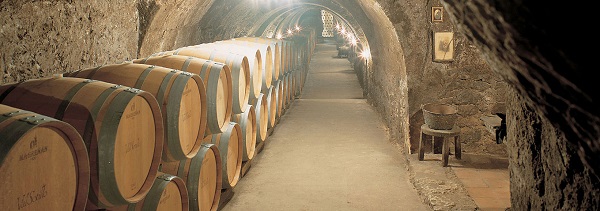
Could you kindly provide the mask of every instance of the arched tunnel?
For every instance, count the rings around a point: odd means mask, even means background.
[[[255,154],[256,160],[234,188],[220,194],[221,202],[209,209],[312,210],[330,209],[353,210],[428,210],[485,209],[495,203],[497,208],[512,210],[597,210],[600,206],[600,165],[595,164],[600,156],[600,103],[589,51],[584,50],[593,40],[584,40],[591,31],[576,24],[591,20],[591,9],[564,2],[489,1],[349,0],[191,0],[77,1],[1,0],[0,5],[0,42],[2,46],[0,66],[0,104],[27,110],[57,119],[72,118],[86,127],[85,132],[75,127],[82,137],[103,140],[105,136],[88,131],[92,121],[117,108],[118,104],[104,111],[99,103],[93,108],[94,96],[82,104],[91,105],[89,110],[75,108],[77,114],[55,112],[52,102],[60,91],[50,92],[49,96],[34,95],[14,97],[31,80],[61,80],[91,69],[98,78],[102,66],[143,61],[160,54],[176,55],[187,47],[255,37],[268,40],[273,50],[276,43],[292,46],[286,61],[274,65],[281,65],[281,77],[273,76],[272,85],[289,75],[296,78],[294,105],[288,108],[287,117],[279,117],[280,127],[269,127],[269,139]],[[53,196],[50,184],[40,183],[35,187],[20,188],[36,177],[17,178],[12,174],[45,175],[34,167],[20,168],[18,161],[40,161],[47,148],[37,148],[38,136],[16,152],[10,150],[19,131],[11,128],[8,120],[13,115],[0,108],[4,117],[0,119],[0,178],[5,178],[0,185],[0,205],[17,209],[50,206],[71,196],[77,208],[109,210],[145,198],[135,196],[128,200],[112,196],[113,192],[93,192],[104,187],[122,185],[135,176],[127,175],[124,180],[103,179],[108,174],[127,170],[112,168],[113,158],[106,160],[100,156],[115,151],[99,142],[86,142],[83,151],[91,152],[82,159],[99,162],[88,169],[91,174],[74,180],[89,180],[89,199],[87,191],[43,202]],[[264,168],[300,149],[300,136],[319,130],[310,126],[335,127],[353,115],[374,121],[373,129],[358,135],[351,135],[364,129],[347,121],[349,137],[358,138],[374,131],[382,137],[386,155],[346,155],[349,161],[333,168],[342,168],[339,177],[300,182],[295,178],[272,177],[259,183],[261,176],[286,171],[308,177],[334,171],[329,169],[302,168],[321,162],[309,160],[280,164],[291,168],[269,170]],[[446,146],[445,141],[426,142],[422,140],[428,117],[424,106],[429,104],[451,105],[457,112],[451,129],[458,128],[460,145]],[[360,102],[368,106],[335,116],[336,120],[309,119],[318,113],[303,106],[314,103]],[[331,130],[313,138],[325,141],[305,143],[325,153],[323,160],[336,155],[320,148],[347,146],[353,150],[364,146],[351,141],[328,145],[324,142],[342,131]],[[324,99],[315,94],[330,90],[355,91],[337,80],[344,80],[361,92],[341,101],[335,96]],[[32,82],[30,90],[63,90],[73,98],[77,96],[67,81],[53,86]],[[259,92],[266,99],[270,86],[259,87],[262,79],[243,82],[259,88],[246,99],[256,107]],[[499,181],[475,180],[485,172],[498,172],[505,183],[500,191]],[[364,171],[354,170],[362,165],[349,162],[359,158],[376,162]],[[151,138],[170,133],[169,118],[164,118],[164,128],[158,128]],[[237,80],[244,75],[220,76],[233,78],[233,104],[244,99],[235,93]],[[109,136],[135,135],[149,129],[133,125],[130,131]],[[218,126],[200,125],[215,136],[228,131]],[[155,151],[138,157],[162,154],[163,160],[174,159],[181,155]],[[200,79],[195,74],[170,72],[167,77]],[[200,190],[183,194],[190,199],[189,209],[200,209],[191,205],[198,197]],[[157,172],[167,168],[153,163],[145,167],[164,180]],[[229,58],[211,65],[237,69]],[[137,140],[126,145],[127,151],[146,147]],[[134,89],[126,89],[139,101],[149,97]],[[322,118],[346,108],[341,103],[339,109],[321,110]],[[233,105],[232,123],[245,111]],[[392,167],[382,165],[377,156],[392,158]],[[141,109],[169,108],[158,101]],[[413,191],[409,193],[387,192],[389,187]],[[202,78],[208,100],[209,87],[206,73]],[[438,164],[448,153],[452,154],[446,166]],[[387,168],[398,171],[399,177],[384,174]],[[69,101],[57,100],[56,107],[67,107]],[[98,130],[119,130],[105,123]],[[162,119],[144,119],[162,127]],[[427,159],[419,159],[422,142]],[[122,111],[115,119],[136,114]],[[43,171],[62,172],[56,167],[46,167]],[[121,190],[114,195],[132,195],[131,191]],[[111,100],[113,96],[99,94],[98,99]],[[135,187],[150,189],[152,183],[144,184]],[[163,85],[155,87],[159,93],[165,92]],[[62,153],[77,151],[73,145]],[[194,160],[185,167],[193,170]],[[370,178],[373,182],[365,182],[359,177]],[[64,132],[60,137],[71,137],[70,133]],[[345,186],[362,186],[366,188],[349,188]],[[314,189],[330,190],[329,194]],[[159,194],[153,201],[162,201]]]

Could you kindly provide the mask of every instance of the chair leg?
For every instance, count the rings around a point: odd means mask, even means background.
[[[448,165],[449,153],[449,139],[445,138],[443,138],[442,155],[442,166],[446,167]]]
[[[454,139],[455,145],[455,156],[457,159],[461,159],[461,149],[460,136],[456,136]]]
[[[425,134],[421,133],[419,142],[418,157],[419,161],[423,161],[424,159],[424,148],[423,144],[424,145],[423,141]]]

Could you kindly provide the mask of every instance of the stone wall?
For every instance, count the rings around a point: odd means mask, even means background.
[[[110,0],[104,1],[14,1],[1,1],[0,23],[2,27],[0,31],[0,42],[2,46],[0,67],[2,79],[1,84],[21,81],[23,80],[50,76],[54,74],[109,63],[120,62],[131,59],[136,58],[138,42],[138,23],[137,8],[135,2]],[[119,15],[115,15],[114,11],[119,11]]]
[[[510,86],[507,98],[507,143],[509,154],[509,165],[511,184],[511,208],[515,210],[596,210],[600,205],[600,166],[596,163],[600,156],[600,144],[599,140],[600,128],[600,114],[598,98],[598,85],[594,77],[590,77],[594,60],[577,46],[587,46],[587,40],[579,37],[588,30],[573,23],[585,20],[593,13],[592,8],[579,7],[580,5],[561,2],[545,2],[543,6],[536,2],[520,1],[501,1],[473,0],[466,4],[449,1],[444,1],[458,29],[476,45],[491,66],[493,71],[499,74]],[[566,16],[559,16],[555,14],[571,14]]]
[[[382,75],[373,80],[380,89],[371,91],[375,106],[381,107],[380,112],[390,123],[392,131],[402,131],[392,122],[397,122],[399,117],[395,113],[397,102],[402,99],[395,98],[401,85],[398,81],[407,80],[410,124],[410,149],[414,154],[418,146],[420,127],[424,122],[420,106],[426,103],[448,103],[457,105],[459,109],[459,118],[456,124],[461,127],[461,139],[463,143],[463,151],[467,153],[502,155],[506,155],[506,146],[502,144],[496,144],[492,135],[487,130],[479,118],[484,115],[495,114],[497,105],[505,101],[506,84],[499,75],[492,72],[486,61],[482,58],[478,49],[473,45],[456,29],[446,13],[443,22],[432,22],[431,15],[431,7],[442,5],[436,1],[425,2],[416,0],[402,1],[391,1],[379,0],[379,4],[395,28],[395,32],[405,55],[396,55],[404,57],[405,64],[395,64],[392,59],[381,61],[392,66],[405,65],[407,75],[401,75],[387,67],[374,66],[376,72]],[[434,62],[432,54],[433,32],[455,32],[454,60],[447,62]],[[383,48],[389,45],[389,41],[378,47]]]
[[[525,99],[512,90],[509,96],[507,129],[508,133],[509,165],[511,184],[511,202],[513,210],[588,210],[593,207],[599,207],[598,191],[597,187],[598,179],[586,168],[577,155],[577,147],[567,142],[563,133],[557,131],[547,119],[540,116],[540,112],[527,104]]]

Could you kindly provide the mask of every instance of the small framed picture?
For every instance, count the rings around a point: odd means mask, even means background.
[[[454,49],[454,43],[453,32],[434,32],[433,42],[434,42],[433,56],[433,60],[437,62],[450,61],[454,60],[453,59]]]
[[[432,22],[443,22],[443,7],[432,7],[432,9],[431,14]]]

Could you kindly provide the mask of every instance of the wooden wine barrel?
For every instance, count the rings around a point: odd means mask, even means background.
[[[142,200],[140,202],[113,208],[105,209],[109,211],[146,211],[150,210],[157,211],[189,211],[189,201],[188,192],[184,180],[181,178],[170,174],[166,174],[159,171],[152,187],[146,197]]]
[[[277,113],[277,89],[273,86],[271,86],[268,90],[265,96],[266,96],[268,108],[268,127],[269,129],[275,127],[276,123]]]
[[[256,113],[255,109],[253,105],[249,105],[246,107],[246,111],[240,114],[235,114],[232,118],[233,121],[239,124],[241,130],[242,144],[243,145],[242,149],[242,160],[247,161],[252,160],[255,154],[256,142],[257,125],[256,124]]]
[[[291,97],[290,99],[291,94],[290,83],[290,76],[289,72],[285,74],[284,73],[283,79],[282,79],[284,87],[283,88],[284,95],[283,103],[284,111],[286,111],[288,107],[289,108],[291,101]]]
[[[239,37],[234,39],[237,40],[246,41],[270,45],[271,49],[273,52],[273,66],[272,83],[277,80],[279,79],[280,73],[281,75],[283,65],[282,64],[282,60],[281,45],[279,40],[259,37]]]
[[[252,99],[251,104],[255,107],[256,115],[256,141],[259,143],[265,141],[266,142],[269,123],[269,119],[267,98],[266,95],[261,93],[258,97],[257,99]]]
[[[259,43],[241,40],[231,39],[229,40],[217,41],[217,43],[229,43],[238,45],[255,47],[259,49],[261,53],[262,59],[262,77],[261,92],[262,92],[272,85],[274,66],[275,66],[274,55],[274,49],[272,49],[270,44],[263,43]]]
[[[193,211],[206,210],[217,211],[221,195],[222,179],[222,162],[220,153],[218,147],[213,144],[203,144],[199,152],[194,158],[176,162],[166,162],[162,164],[161,171],[172,175],[176,175],[185,181],[188,193],[189,203],[189,210]]]
[[[143,199],[151,187],[161,160],[164,140],[163,122],[157,100],[149,92],[129,87],[116,85],[111,83],[86,79],[66,77],[56,78],[34,79],[19,83],[7,85],[0,87],[0,103],[49,116],[68,123],[74,127],[83,139],[88,149],[90,168],[90,183],[89,197],[85,209],[104,208],[138,202]]]
[[[292,66],[292,42],[288,40],[280,40],[282,46],[283,46],[281,50],[282,52],[282,62],[283,66],[282,71],[280,77],[284,77],[282,76],[287,73],[291,70]]]
[[[263,76],[262,75],[263,59],[262,54],[259,48],[255,47],[239,45],[239,44],[219,42],[215,42],[213,43],[205,43],[198,45],[190,46],[197,48],[205,48],[230,53],[239,54],[247,57],[248,59],[250,82],[250,89],[249,95],[250,99],[254,99],[261,92]]]
[[[287,76],[288,86],[288,96],[287,94],[288,100],[288,108],[290,107],[294,99],[294,83],[293,72],[295,71],[290,71]]]
[[[90,170],[87,149],[79,133],[69,124],[50,117],[0,104],[0,179],[1,183],[0,188],[0,202],[3,210],[83,210],[87,201],[89,186]]]
[[[153,56],[142,59],[138,59],[131,61],[134,63],[154,65],[175,69],[199,75],[202,79],[204,83],[206,92],[207,122],[207,134],[222,133],[222,129],[230,120],[232,112],[232,90],[230,70],[226,64],[205,59],[201,59],[196,57],[176,55],[165,55],[163,56]]]
[[[242,55],[214,50],[189,47],[184,47],[173,51],[161,52],[154,56],[167,55],[180,55],[197,57],[198,58],[212,60],[226,64],[231,69],[232,87],[232,96],[233,104],[232,111],[235,113],[240,113],[244,111],[249,99],[249,89],[250,79],[249,66],[247,57]]]
[[[165,67],[142,64],[130,63],[124,64],[113,64],[80,70],[64,74],[65,76],[98,80],[140,89],[149,92],[154,95],[161,107],[165,129],[165,141],[162,158],[166,161],[172,161],[181,160],[193,157],[199,150],[201,141],[206,130],[207,118],[207,112],[206,93],[203,80],[197,75]]]
[[[282,80],[277,80],[275,84],[276,84],[276,90],[274,90],[276,93],[276,103],[277,101],[276,110],[276,118],[277,120],[280,119],[283,114],[284,104],[284,95],[283,97],[284,84]]]
[[[220,134],[212,134],[212,143],[218,146],[222,162],[222,187],[223,189],[235,187],[240,178],[241,170],[243,147],[241,130],[240,125],[234,122],[230,122],[225,132]]]

